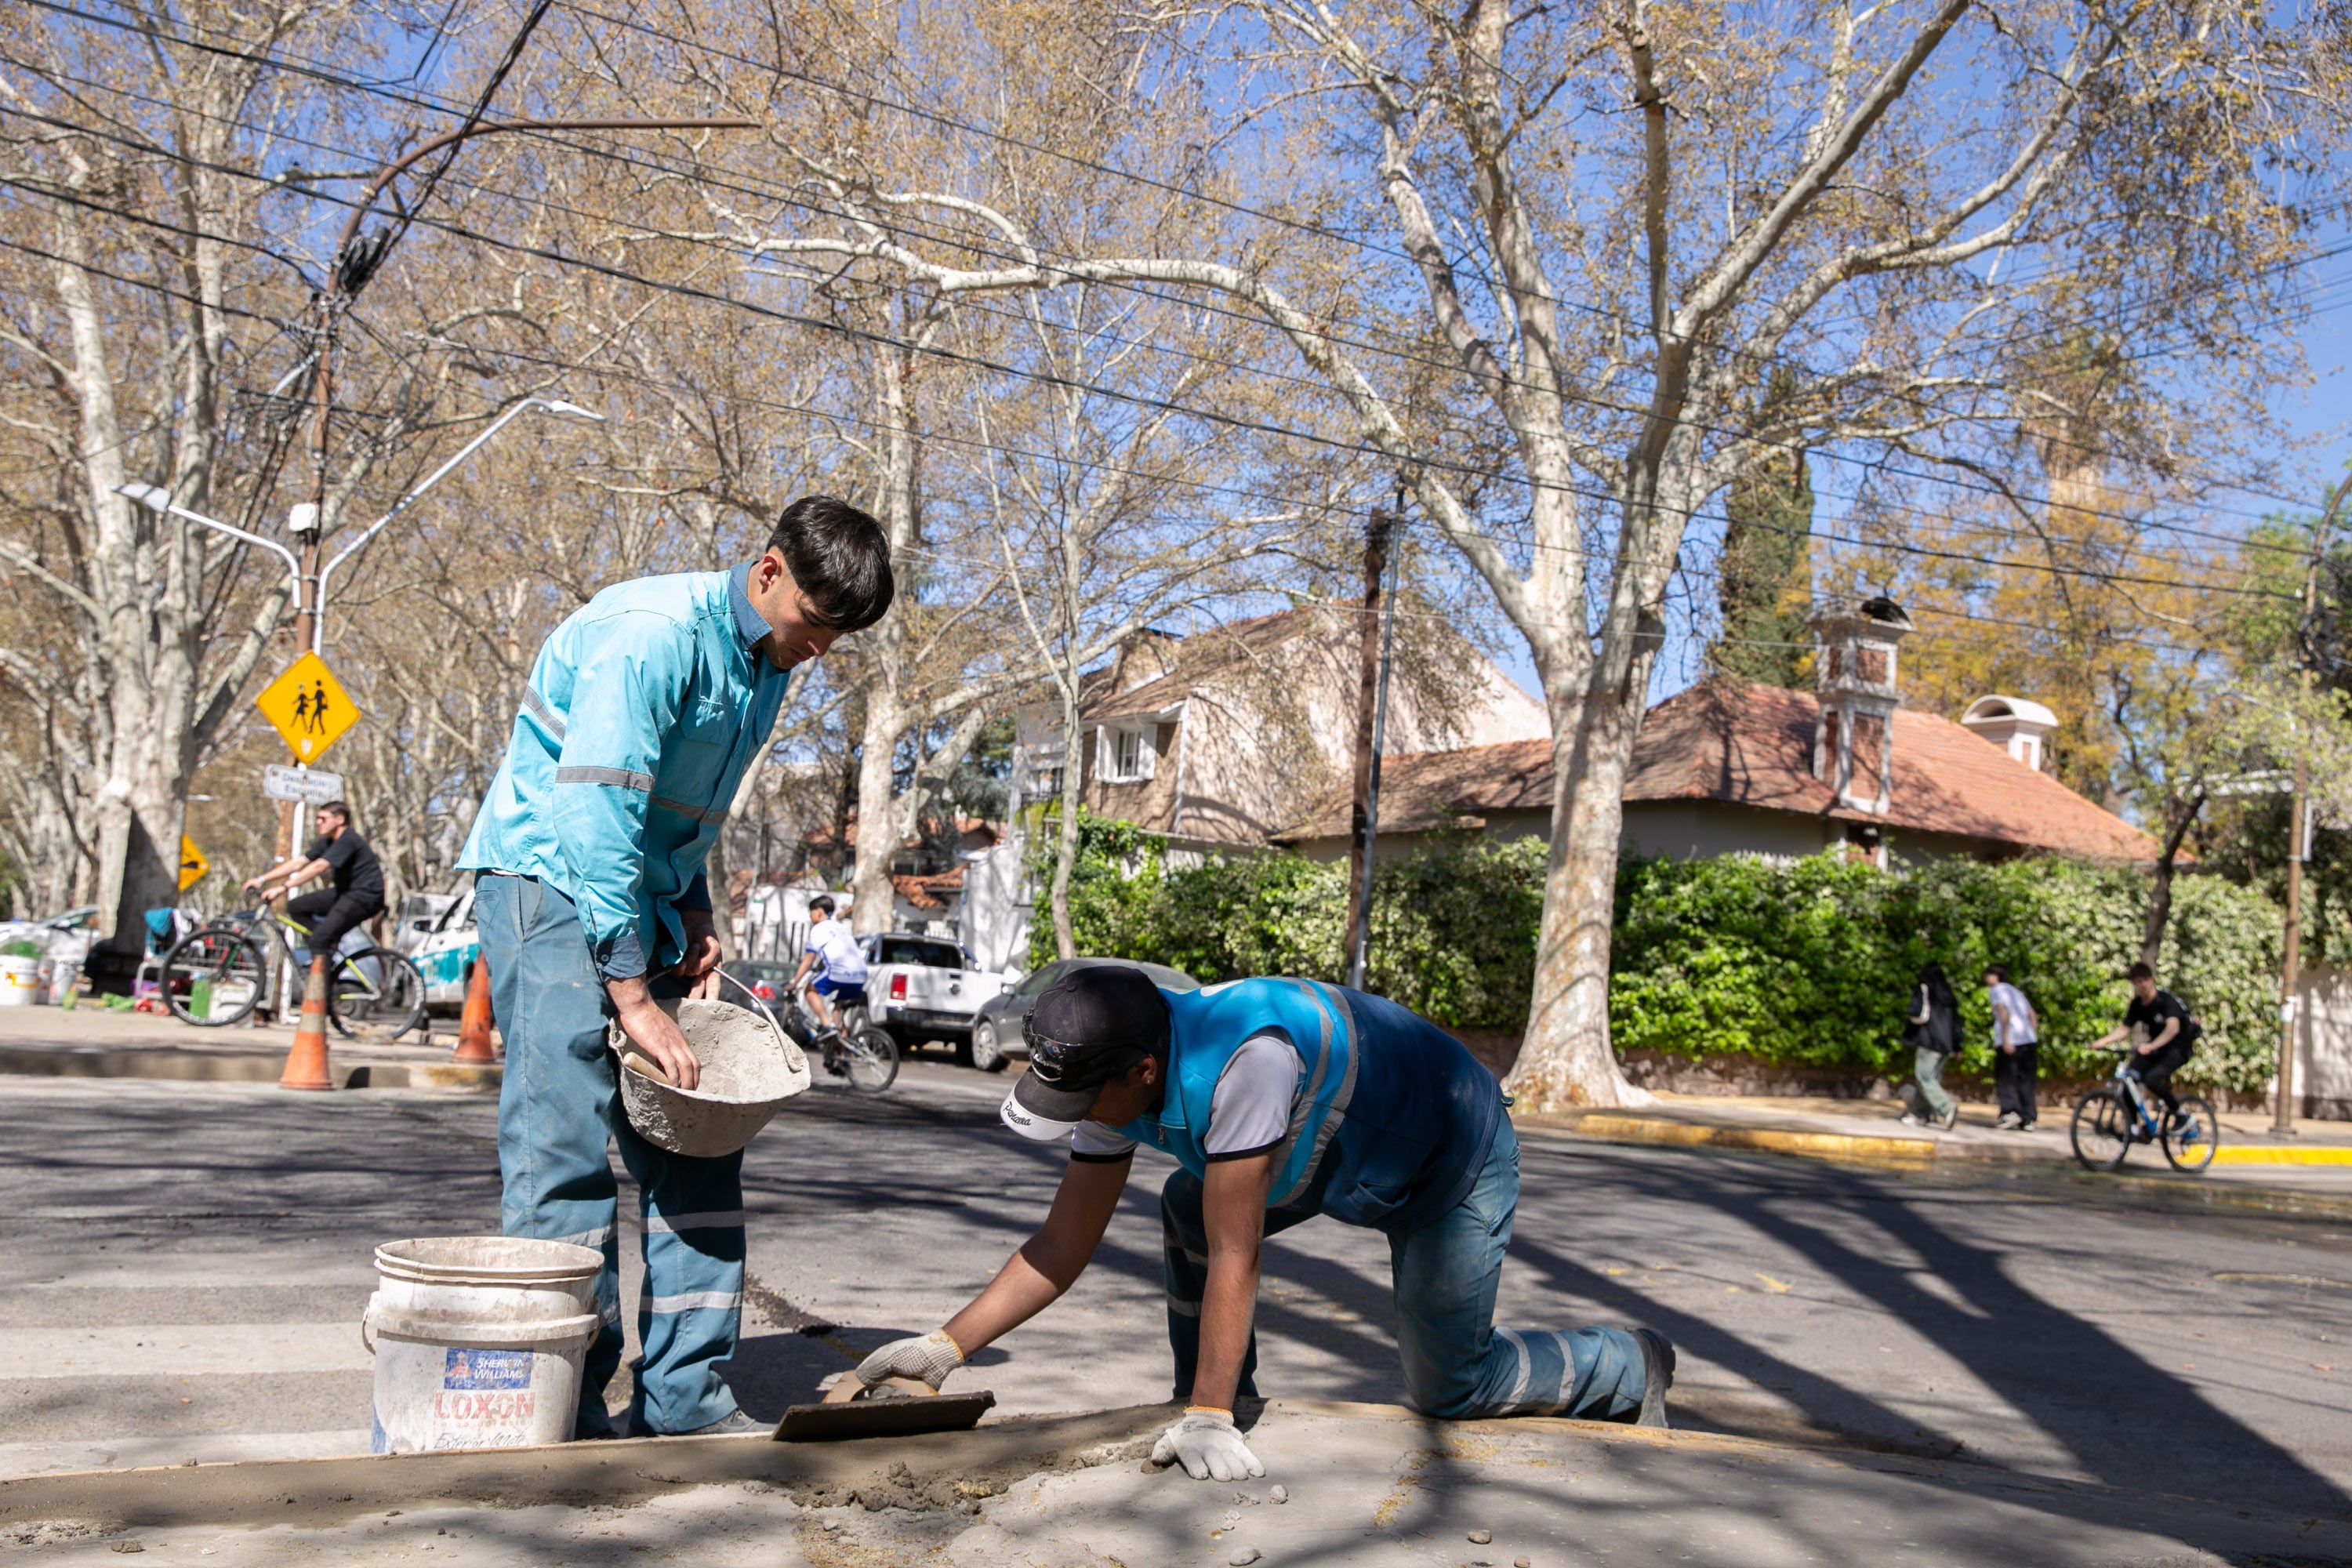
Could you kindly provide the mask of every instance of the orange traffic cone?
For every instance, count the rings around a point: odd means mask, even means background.
[[[296,1034],[278,1084],[281,1089],[299,1090],[329,1090],[334,1087],[330,1076],[326,1026],[326,999],[327,983],[326,957],[322,954],[314,957],[308,973]]]
[[[472,967],[462,1016],[457,1047],[450,1058],[453,1064],[491,1065],[499,1059],[491,1040],[492,1011],[487,962],[478,956]]]

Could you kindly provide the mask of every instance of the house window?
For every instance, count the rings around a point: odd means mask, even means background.
[[[1147,781],[1153,776],[1156,756],[1150,729],[1106,729],[1098,736],[1098,777],[1105,784],[1123,784]]]

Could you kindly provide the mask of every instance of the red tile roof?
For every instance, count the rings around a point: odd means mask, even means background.
[[[1717,678],[1689,689],[1648,712],[1635,745],[1624,796],[1627,802],[1709,800],[2102,859],[2151,860],[2157,845],[2130,825],[1958,724],[1922,711],[1897,710],[1894,722],[1894,769],[1889,812],[1883,816],[1837,805],[1829,787],[1810,772],[1819,706],[1811,693]],[[1444,826],[1449,816],[1507,810],[1549,810],[1553,779],[1549,742],[1537,741],[1382,758],[1382,831],[1417,832]],[[1305,823],[1282,837],[1293,839],[1341,836],[1348,831],[1350,800],[1344,788],[1321,802]]]
[[[961,893],[964,882],[965,866],[959,864],[947,871],[927,876],[897,875],[890,878],[894,889],[917,909],[943,909],[945,901],[936,895],[942,892]]]

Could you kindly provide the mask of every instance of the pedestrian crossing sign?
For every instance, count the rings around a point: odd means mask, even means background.
[[[298,763],[314,763],[359,717],[355,707],[317,653],[306,653],[274,680],[257,698],[257,706],[287,742]]]

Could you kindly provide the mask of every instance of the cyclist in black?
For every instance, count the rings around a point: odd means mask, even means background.
[[[2094,1049],[2128,1040],[2133,1026],[2144,1026],[2148,1038],[2137,1047],[2137,1058],[2131,1069],[2146,1089],[2158,1096],[2166,1106],[2168,1127],[2178,1119],[2180,1107],[2168,1081],[2173,1072],[2189,1060],[2204,1030],[2179,998],[2157,986],[2152,969],[2144,963],[2132,965],[2129,974],[2135,999],[2126,1009],[2122,1025],[2093,1043]]]
[[[331,886],[289,900],[286,914],[308,928],[307,949],[312,955],[335,953],[344,934],[385,909],[385,886],[381,867],[370,846],[351,827],[351,809],[340,799],[319,806],[314,818],[318,836],[304,851],[244,884],[244,890],[268,895],[273,883],[291,887],[326,875]]]

